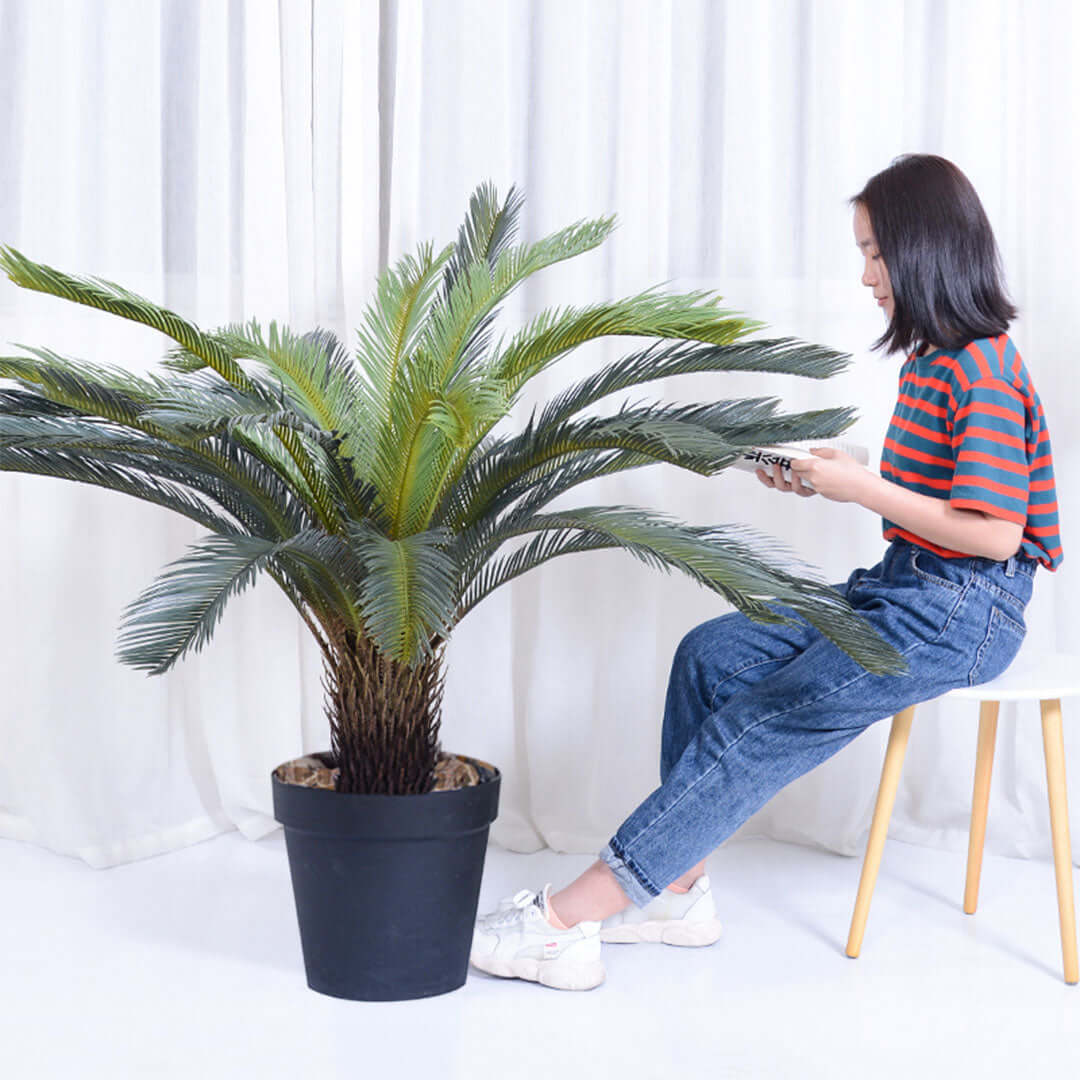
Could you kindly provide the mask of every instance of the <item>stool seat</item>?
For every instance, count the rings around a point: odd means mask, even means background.
[[[1080,695],[1080,657],[1061,653],[1022,649],[1004,673],[993,680],[975,686],[955,688],[941,697],[985,701],[1007,701],[1061,699]]]

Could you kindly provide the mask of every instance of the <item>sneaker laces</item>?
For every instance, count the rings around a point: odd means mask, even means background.
[[[522,912],[534,903],[542,904],[542,894],[523,889],[510,898],[504,898],[500,903],[496,912],[483,918],[484,925],[491,927],[505,926],[520,920]]]

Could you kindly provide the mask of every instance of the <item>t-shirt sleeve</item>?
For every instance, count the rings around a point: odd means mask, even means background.
[[[955,466],[949,497],[950,504],[957,507],[982,511],[996,517],[1022,524],[1026,524],[1029,487],[1029,468],[1025,432],[1026,408],[1023,396],[1005,380],[998,378],[985,378],[970,384],[966,390],[955,392],[956,407],[952,417],[952,447]]]

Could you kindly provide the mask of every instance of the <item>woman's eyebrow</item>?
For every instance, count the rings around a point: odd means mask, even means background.
[[[873,246],[873,240],[865,240],[863,241],[858,241],[856,246],[860,249],[864,247]]]

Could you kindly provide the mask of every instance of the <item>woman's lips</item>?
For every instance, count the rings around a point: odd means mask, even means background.
[[[878,306],[883,306],[886,302],[886,298],[881,298],[877,300]]]

